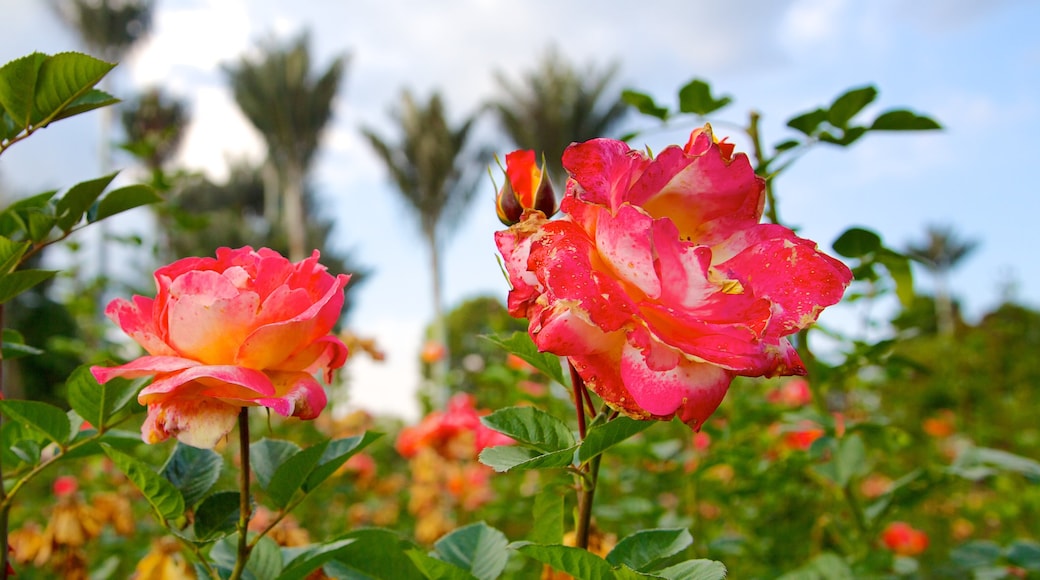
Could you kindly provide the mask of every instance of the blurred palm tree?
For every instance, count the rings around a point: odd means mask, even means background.
[[[506,133],[519,148],[535,150],[545,156],[547,165],[555,185],[559,186],[565,177],[561,159],[564,150],[572,143],[605,136],[624,116],[628,107],[620,98],[620,91],[609,91],[620,67],[616,62],[601,68],[591,64],[582,70],[570,63],[554,47],[550,47],[536,67],[521,75],[519,79],[511,79],[501,71],[496,72],[495,77],[501,94],[490,103]]]
[[[917,261],[931,273],[935,282],[935,302],[937,323],[940,335],[951,336],[954,330],[954,309],[949,287],[949,272],[978,247],[976,241],[962,239],[951,226],[932,225],[927,227],[924,240],[908,244],[905,250],[908,255]]]
[[[283,45],[272,40],[262,43],[257,54],[242,57],[238,63],[224,68],[237,103],[244,114],[259,132],[267,145],[268,156],[264,171],[264,214],[269,224],[276,224],[280,215],[281,228],[288,240],[288,252],[291,260],[298,261],[306,257],[306,218],[304,204],[304,193],[306,178],[318,150],[322,134],[332,115],[332,106],[345,71],[347,60],[345,55],[337,56],[326,70],[312,73],[309,34],[305,33]]]
[[[458,126],[451,126],[446,117],[445,107],[439,94],[434,92],[427,103],[417,102],[409,90],[404,90],[397,106],[391,114],[399,129],[399,138],[395,143],[366,127],[362,132],[387,168],[393,182],[416,221],[428,250],[434,318],[432,339],[441,345],[448,346],[444,321],[441,276],[441,249],[444,239],[459,222],[474,194],[480,178],[490,158],[490,152],[483,148],[468,148],[467,144],[476,119],[475,115],[464,119]],[[444,356],[433,369],[434,385],[443,391],[448,357]],[[437,393],[438,398],[447,393]]]

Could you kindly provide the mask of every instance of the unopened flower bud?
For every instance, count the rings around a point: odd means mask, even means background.
[[[551,180],[546,172],[536,163],[534,150],[518,150],[506,155],[506,181],[496,197],[496,208],[499,219],[508,226],[518,223],[526,210],[536,210],[548,217],[556,213],[556,202]]]

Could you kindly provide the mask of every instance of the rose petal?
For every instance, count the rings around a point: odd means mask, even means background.
[[[209,396],[231,399],[251,400],[261,396],[275,395],[276,390],[269,377],[264,373],[256,370],[227,365],[197,366],[176,372],[159,376],[139,393],[138,399],[141,404],[149,404],[158,400],[164,400],[177,395],[177,391],[188,391],[197,392],[204,389]]]
[[[99,383],[103,384],[115,377],[121,377],[130,379],[179,371],[201,365],[196,361],[180,357],[166,356],[144,356],[123,365],[112,367],[92,366],[90,370],[92,374]]]
[[[142,439],[149,444],[161,442],[173,435],[181,442],[194,447],[211,449],[233,429],[236,423],[240,408],[217,400],[197,399],[174,399],[161,403],[149,405],[146,419],[142,426]]]
[[[192,271],[181,275],[170,284],[167,317],[169,343],[183,356],[197,360],[205,364],[228,364],[234,362],[236,353],[245,338],[253,329],[259,304],[259,297],[253,292],[240,290],[227,278],[220,273],[209,271]]]
[[[276,392],[276,396],[270,397],[263,397],[255,399],[256,404],[268,407],[283,416],[295,416],[301,419],[312,419],[318,416],[327,404],[327,396],[321,385],[310,375],[300,372],[274,372],[269,375]]]
[[[128,335],[151,355],[159,355],[174,356],[178,353],[164,341],[155,322],[155,318],[153,312],[154,300],[141,296],[134,296],[132,302],[122,299],[114,299],[108,305],[105,311],[106,316],[118,325]]]

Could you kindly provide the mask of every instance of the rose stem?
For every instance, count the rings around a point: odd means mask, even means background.
[[[8,557],[8,524],[9,506],[3,501],[4,505],[0,510],[0,579],[6,580],[8,577],[7,571]],[[4,395],[3,357],[0,353],[0,400]],[[6,499],[6,490],[3,484],[2,471],[0,471],[0,502]],[[0,303],[0,331],[3,327],[4,305]],[[2,347],[2,336],[0,336],[0,347]]]
[[[575,543],[577,547],[588,550],[593,500],[598,477],[601,455],[599,453],[587,463],[579,468],[582,472],[578,494],[578,513],[575,530]],[[568,361],[574,392],[574,398],[578,421],[580,439],[584,440],[586,435],[585,413],[584,404],[589,397],[584,381],[570,362]]]
[[[229,579],[234,580],[240,578],[245,569],[251,550],[247,540],[247,529],[251,514],[250,487],[249,438],[248,407],[242,407],[239,414],[239,442],[241,462],[240,483],[240,514],[237,527],[239,532],[238,545],[238,555],[235,567]]]

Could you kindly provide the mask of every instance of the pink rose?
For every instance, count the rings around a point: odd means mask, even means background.
[[[312,375],[321,371],[326,382],[332,381],[332,371],[344,365],[348,348],[331,332],[340,316],[349,275],[332,276],[318,262],[319,252],[295,265],[272,249],[219,248],[215,258],[184,258],[154,272],[158,290],[155,300],[137,295],[130,301],[115,298],[108,306],[105,313],[146,350],[148,354],[119,367],[91,367],[91,371],[100,384],[117,377],[155,376],[151,384],[139,393],[138,400],[149,409],[141,431],[144,441],[155,444],[172,436],[191,446],[210,448],[231,431],[242,406],[265,406],[284,416],[314,419],[326,405],[325,391]]]
[[[764,183],[753,170],[745,154],[732,156],[732,145],[715,142],[709,127],[693,131],[685,147],[669,146],[654,159],[618,140],[598,139],[570,146],[562,160],[571,177],[561,207],[563,218],[551,221],[539,212],[526,212],[521,222],[495,235],[513,288],[508,295],[511,315],[529,318],[529,331],[539,349],[567,357],[588,386],[614,408],[638,419],[667,419],[676,416],[696,430],[715,411],[734,377],[805,374],[804,366],[786,337],[812,324],[824,307],[838,302],[853,276],[844,264],[820,252],[815,244],[778,225],[759,223],[764,205]]]

